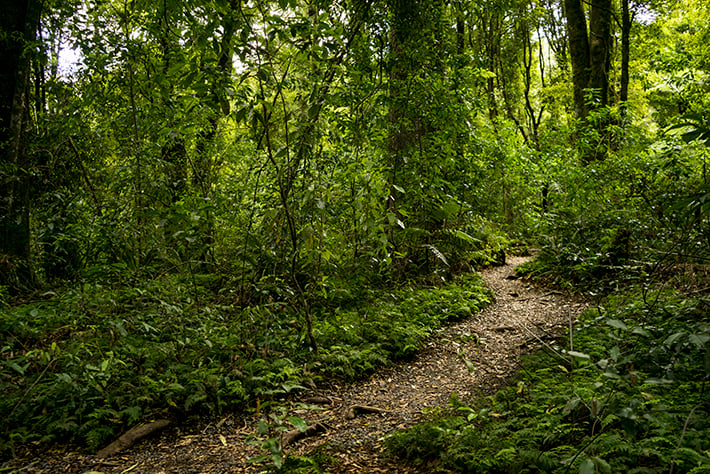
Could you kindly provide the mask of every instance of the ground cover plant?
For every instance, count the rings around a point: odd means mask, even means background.
[[[31,442],[72,442],[95,451],[138,422],[158,418],[181,419],[256,408],[327,377],[350,380],[367,374],[389,362],[412,356],[431,333],[445,324],[472,315],[491,301],[489,292],[475,273],[463,276],[440,288],[403,285],[397,290],[371,290],[366,307],[339,297],[337,303],[325,308],[312,329],[320,350],[311,352],[298,315],[284,302],[242,308],[225,303],[206,288],[175,279],[141,280],[130,285],[111,285],[97,282],[5,310],[0,321],[0,347],[2,352],[0,416],[5,420],[2,430],[2,451],[6,456],[15,448]]]
[[[582,473],[605,472],[710,472],[710,452],[707,437],[710,405],[707,391],[710,378],[710,314],[707,299],[691,299],[668,293],[653,295],[653,303],[628,295],[608,299],[603,308],[587,310],[569,338],[526,358],[522,368],[511,380],[509,385],[490,396],[469,402],[452,398],[447,415],[394,436],[388,442],[391,452],[434,471],[438,469],[462,472],[578,472]]]

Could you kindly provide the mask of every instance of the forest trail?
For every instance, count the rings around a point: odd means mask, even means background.
[[[310,424],[320,423],[326,431],[290,444],[284,449],[285,454],[296,455],[317,452],[331,458],[326,472],[341,473],[399,473],[418,472],[413,468],[382,457],[382,443],[387,434],[425,420],[430,409],[446,406],[453,392],[463,402],[476,395],[488,394],[503,383],[517,368],[520,355],[542,345],[564,331],[585,307],[584,301],[558,292],[536,287],[514,276],[514,267],[526,261],[526,257],[509,257],[505,266],[486,269],[481,274],[496,296],[496,302],[468,319],[443,329],[430,340],[427,346],[413,361],[397,364],[380,370],[370,378],[353,384],[335,385],[302,395],[304,403],[326,402],[319,411],[294,409],[289,414],[301,417]],[[102,474],[135,473],[251,473],[263,470],[246,459],[265,453],[257,447],[245,442],[255,434],[256,418],[239,419],[230,416],[198,427],[170,429],[115,456],[104,460],[74,453],[50,453],[17,471],[27,473],[61,472]],[[357,407],[369,407],[380,410],[361,413]]]

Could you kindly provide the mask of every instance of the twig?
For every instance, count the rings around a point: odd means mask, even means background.
[[[138,462],[133,465],[121,471],[121,474],[125,474],[133,470],[137,467],[139,466],[140,462]]]
[[[570,351],[574,351],[573,342],[573,322],[572,317],[570,312],[568,312],[569,332]]]
[[[9,419],[13,415],[16,410],[24,401],[32,390],[39,382],[42,378],[51,365],[55,362],[56,359],[51,359],[47,364],[39,375],[32,384],[25,392],[19,401],[15,405],[8,416]]]
[[[567,470],[564,472],[569,473],[570,471],[572,466],[576,460],[578,456],[584,452],[587,448],[593,444],[596,440],[603,432],[603,430],[598,433],[592,437],[592,439],[588,442],[580,449],[577,452],[572,458],[567,465]]]
[[[319,396],[310,396],[302,399],[303,402],[311,404],[320,405],[330,405],[332,406],[334,404],[333,399],[329,397]]]
[[[26,470],[38,463],[39,463],[39,460],[36,460],[22,467],[15,471],[13,471],[18,473]],[[0,472],[12,471],[14,468],[11,466],[9,467],[0,469]]]
[[[700,289],[687,293],[691,295],[695,294],[702,293],[709,291],[710,291],[710,287],[707,287],[705,288]]]
[[[682,445],[685,434],[686,434],[688,425],[691,417],[697,408],[698,408],[703,404],[696,404],[692,409],[688,415],[685,421],[681,435],[677,446],[674,452],[669,471],[669,474],[673,474],[676,463],[677,454],[679,450]]]
[[[551,351],[557,356],[564,361],[567,362],[567,359],[560,355],[558,351],[556,350],[532,331],[524,325],[522,324],[521,323],[520,327],[527,332],[539,342],[542,344]]]

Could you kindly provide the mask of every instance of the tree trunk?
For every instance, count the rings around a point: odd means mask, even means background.
[[[621,75],[620,94],[619,98],[620,102],[620,108],[622,119],[626,114],[628,97],[629,77],[630,47],[630,36],[632,25],[632,19],[629,7],[629,0],[622,0],[622,17],[621,40]]]
[[[571,62],[575,118],[582,119],[587,116],[587,109],[585,103],[585,90],[588,86],[589,76],[590,54],[586,19],[581,0],[564,0],[565,13],[567,20],[567,29]]]
[[[464,68],[467,63],[465,56],[465,39],[466,29],[464,13],[462,4],[456,5],[456,57],[453,86],[456,93],[459,108],[463,110],[464,105],[463,101],[462,84],[461,76]],[[461,162],[464,158],[464,144],[465,138],[461,132],[457,133],[455,148],[457,161]]]
[[[609,81],[608,75],[611,65],[611,30],[612,4],[611,0],[594,0],[591,7],[590,16],[590,29],[589,52],[590,73],[587,88],[595,91],[595,99],[594,108],[608,106]]]
[[[30,49],[26,44],[35,41],[41,6],[38,0],[17,1],[13,0],[1,0],[0,7],[2,14],[0,18],[0,285],[7,285],[16,290],[34,284],[31,266],[29,217],[30,213],[30,178],[24,146],[23,133],[28,115],[27,93],[30,75]]]
[[[581,0],[564,0],[568,37],[572,68],[575,111],[575,118],[586,122],[585,126],[594,127],[602,140],[596,143],[585,143],[581,159],[586,163],[603,158],[606,152],[603,143],[607,136],[608,120],[604,114],[597,116],[589,116],[592,110],[601,110],[609,104],[609,73],[611,66],[612,39],[611,34],[612,0],[592,0],[589,18],[589,37],[587,37],[587,23]]]
[[[173,64],[173,58],[182,46],[173,32],[177,25],[175,6],[166,0],[162,0],[158,10],[159,40],[161,56],[161,72],[163,80],[157,81],[160,89],[160,106],[168,110],[171,110],[171,102],[175,94],[175,83],[169,80],[171,68]],[[185,197],[188,190],[188,168],[189,160],[184,134],[180,133],[170,137],[161,150],[161,158],[165,165],[165,176],[167,188],[170,194],[170,201],[173,205]]]
[[[457,46],[456,48],[458,56],[463,56],[464,52],[465,44],[465,24],[463,7],[459,4],[456,8],[456,42]]]
[[[486,42],[487,56],[487,63],[488,71],[492,73],[487,79],[487,92],[489,107],[489,117],[494,123],[499,114],[496,97],[496,67],[500,62],[501,55],[500,42],[501,33],[500,28],[500,14],[493,9],[490,13],[490,18],[486,25],[488,38]],[[501,74],[503,74],[502,67]]]

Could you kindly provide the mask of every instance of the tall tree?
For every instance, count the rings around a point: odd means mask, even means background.
[[[571,60],[574,97],[574,108],[576,118],[581,119],[586,118],[589,112],[588,91],[592,89],[597,96],[595,106],[603,106],[608,104],[609,73],[611,66],[612,40],[611,33],[612,5],[611,0],[592,0],[589,15],[589,29],[583,5],[581,0],[564,0],[564,4],[567,21],[568,42]]]
[[[611,68],[612,46],[611,24],[612,16],[612,0],[594,0],[591,4],[589,23],[589,75],[587,85],[587,89],[594,91],[597,95],[593,108],[606,106],[609,102],[609,72]]]
[[[23,134],[28,118],[28,93],[32,47],[36,37],[42,3],[38,0],[17,1],[13,0],[1,0],[0,7],[2,14],[0,18],[0,284],[14,286],[24,286],[33,282],[30,257],[30,211],[29,174],[27,157],[24,151]]]
[[[633,23],[633,16],[630,10],[630,0],[621,0],[622,12],[621,35],[621,73],[620,94],[619,99],[621,103],[621,110],[622,114],[626,113],[628,97],[629,79],[630,47],[630,36]]]
[[[567,29],[572,71],[573,92],[575,117],[579,119],[586,117],[586,109],[584,93],[589,81],[589,70],[590,56],[586,17],[581,0],[564,0],[564,7],[567,19]]]
[[[611,68],[612,44],[611,24],[612,16],[612,0],[592,0],[589,12],[589,26],[587,30],[587,20],[581,0],[564,0],[570,54],[571,58],[575,118],[584,121],[592,119],[588,124],[595,130],[599,137],[605,137],[608,123],[608,119],[590,116],[591,111],[604,109],[609,103],[609,73]],[[582,159],[587,162],[604,157],[604,150],[598,145],[605,140],[595,140],[585,144]]]

